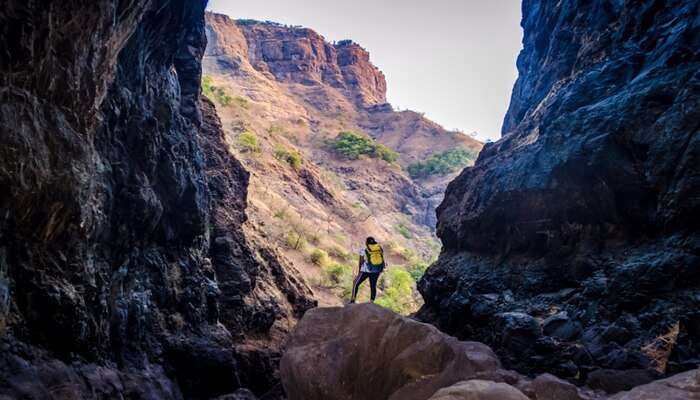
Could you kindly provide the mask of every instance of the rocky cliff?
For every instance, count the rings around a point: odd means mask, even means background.
[[[0,398],[208,398],[246,385],[261,392],[273,385],[277,350],[276,332],[285,332],[294,319],[313,304],[306,286],[288,276],[282,260],[243,230],[248,173],[226,152],[220,124],[210,104],[200,105],[201,58],[205,49],[204,1],[93,1],[89,6],[71,2],[6,2],[0,12],[0,124],[2,131],[0,151],[0,315]]]
[[[524,48],[518,59],[519,76],[503,126],[503,139],[485,147],[476,163],[449,185],[444,201],[438,209],[438,234],[444,244],[443,253],[419,284],[426,303],[420,317],[459,337],[481,340],[494,346],[506,365],[525,371],[549,370],[577,380],[598,369],[650,369],[669,373],[695,367],[700,361],[700,219],[700,135],[700,5],[694,1],[587,1],[525,1],[523,7]]]
[[[205,79],[221,120],[227,142],[250,172],[249,225],[258,227],[292,259],[323,304],[340,304],[340,297],[347,296],[354,263],[353,255],[367,235],[373,235],[392,248],[392,265],[423,264],[437,254],[438,245],[434,234],[435,208],[441,199],[447,182],[456,175],[456,171],[430,179],[412,179],[407,170],[411,163],[429,158],[432,154],[457,149],[476,154],[482,144],[460,132],[451,132],[414,111],[395,112],[385,101],[386,85],[382,73],[370,61],[368,52],[350,41],[331,43],[311,29],[250,20],[235,20],[225,15],[206,13],[208,46],[203,60]],[[397,152],[397,159],[391,163],[367,154],[353,158],[337,153],[329,144],[343,131],[352,131]],[[323,267],[342,266],[342,276],[327,277]],[[418,299],[409,296],[410,312],[415,310]],[[313,253],[327,252],[329,257],[313,260]]]
[[[284,26],[272,23],[262,23],[255,21],[242,21],[239,25],[246,39],[249,60],[256,70],[271,74],[276,80],[312,86],[316,84],[328,84],[341,90],[360,107],[370,107],[386,103],[386,82],[383,73],[369,61],[369,53],[359,45],[349,40],[331,44],[316,32],[308,28]],[[211,19],[220,19],[225,17],[212,15]]]

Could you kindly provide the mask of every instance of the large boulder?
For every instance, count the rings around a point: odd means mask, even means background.
[[[429,399],[432,400],[528,400],[530,399],[517,389],[505,383],[499,383],[491,381],[481,380],[468,380],[470,381],[461,382],[440,390]]]
[[[698,369],[675,375],[674,376],[637,387],[629,391],[618,394],[610,398],[610,400],[700,400],[700,370],[696,370]]]
[[[290,400],[396,399],[407,400],[421,400],[430,398],[438,389],[476,377],[488,380],[501,380],[506,374],[499,372],[500,364],[494,353],[484,344],[473,342],[463,342],[442,333],[433,326],[402,317],[377,305],[363,304],[337,308],[319,308],[308,311],[289,338],[287,349],[282,358],[280,368],[281,378]]]

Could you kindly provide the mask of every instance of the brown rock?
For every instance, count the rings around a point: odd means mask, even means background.
[[[431,400],[528,400],[528,397],[517,389],[505,383],[499,383],[483,380],[469,380],[471,381],[461,382],[446,388],[440,390],[429,399]]]
[[[479,372],[496,371],[501,365],[491,349],[480,343],[459,341],[440,332],[432,326],[402,317],[376,305],[363,304],[337,308],[319,308],[308,311],[298,325],[294,333],[290,336],[287,349],[281,360],[280,372],[283,384],[290,400],[342,399],[392,399],[410,400],[427,399],[439,389],[475,377]]]
[[[533,380],[532,384],[537,400],[581,400],[582,398],[579,394],[577,387],[570,383],[550,374],[542,374]]]
[[[652,383],[636,387],[628,392],[620,393],[610,398],[610,400],[696,400],[700,399],[700,369],[690,371],[672,376],[672,377],[652,382]]]

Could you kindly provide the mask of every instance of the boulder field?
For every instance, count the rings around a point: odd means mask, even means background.
[[[635,400],[700,400],[700,369],[693,370],[613,395],[587,388],[579,388],[550,374],[543,374],[531,379],[515,372],[504,369],[493,351],[482,343],[461,341],[439,331],[434,326],[403,317],[371,303],[331,308],[318,308],[307,311],[289,338],[280,365],[281,380],[289,400],[427,400],[592,400],[596,399]]]

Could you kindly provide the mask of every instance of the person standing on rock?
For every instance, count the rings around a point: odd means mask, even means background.
[[[371,295],[370,302],[374,302],[376,295],[376,289],[379,276],[387,265],[385,260],[382,247],[376,241],[373,237],[367,237],[365,247],[358,249],[359,260],[358,265],[358,274],[353,282],[351,299],[349,303],[355,303],[356,298],[360,285],[369,278]]]

